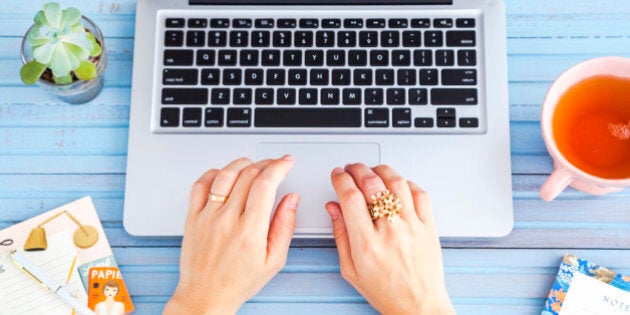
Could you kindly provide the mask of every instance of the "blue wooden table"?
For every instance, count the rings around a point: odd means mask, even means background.
[[[630,190],[601,197],[593,197],[568,189],[555,201],[547,204],[538,198],[537,191],[553,166],[540,136],[539,120],[540,106],[547,88],[554,78],[569,66],[583,60],[604,55],[630,56],[630,0],[507,0],[509,77],[515,229],[509,236],[499,239],[443,240],[447,287],[460,314],[532,314],[540,312],[563,254],[570,252],[630,275]],[[100,95],[89,104],[74,106],[61,103],[38,87],[24,86],[19,79],[19,47],[22,36],[30,25],[35,11],[46,1],[40,0],[21,0],[0,3],[0,102],[0,229],[83,196],[92,196],[126,280],[139,314],[158,314],[176,286],[180,240],[166,239],[138,239],[127,234],[121,225],[123,206],[135,11],[135,0],[61,1],[64,6],[76,6],[99,25],[105,35],[109,61],[105,87]],[[337,254],[332,241],[294,241],[287,264],[281,273],[242,309],[243,314],[279,313],[322,314],[362,314],[374,312],[361,296],[340,277]]]

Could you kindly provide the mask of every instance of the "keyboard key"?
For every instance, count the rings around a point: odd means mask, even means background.
[[[369,28],[385,28],[386,23],[385,19],[367,19],[366,23],[366,27]]]
[[[368,105],[383,105],[384,99],[383,94],[383,89],[366,89],[364,90],[364,94],[365,104]]]
[[[432,66],[433,64],[432,51],[423,49],[424,50],[414,50],[414,66]]]
[[[351,74],[350,70],[348,69],[336,69],[332,70],[332,85],[339,86],[346,86],[351,84],[350,78]]]
[[[399,45],[399,39],[400,35],[398,31],[382,31],[381,34],[381,46],[384,47],[398,47]]]
[[[286,77],[286,74],[284,69],[267,69],[267,73],[266,78],[267,76],[266,84],[269,85],[285,85],[286,80],[285,75]]]
[[[164,50],[164,58],[163,65],[168,66],[176,66],[193,65],[193,50],[170,50],[166,49],[168,50]]]
[[[404,105],[405,103],[405,90],[400,88],[389,88],[391,89],[387,89],[387,95],[386,102],[387,100],[387,105]]]
[[[183,28],[185,25],[185,19],[181,18],[169,18],[165,20],[165,27],[168,28]]]
[[[263,69],[246,69],[245,72],[245,85],[262,85],[263,83]]]
[[[446,40],[447,46],[452,47],[471,47],[476,45],[475,40],[475,31],[448,31],[446,35],[447,39]]]
[[[329,70],[327,69],[311,69],[310,72],[310,82],[309,80],[310,85],[328,85],[329,83]]]
[[[238,105],[251,105],[252,103],[252,89],[246,88],[238,88],[233,90],[233,104]]]
[[[434,125],[434,120],[433,118],[425,117],[419,117],[414,119],[414,126],[417,128],[432,128]]]
[[[345,19],[344,22],[344,27],[347,28],[362,28],[363,26],[363,19],[351,18],[353,19]]]
[[[290,69],[289,72],[289,80],[288,84],[291,85],[306,85],[307,83],[307,70],[305,69]]]
[[[441,128],[452,128],[456,127],[456,122],[455,118],[438,118],[437,121],[437,126]]]
[[[300,19],[299,23],[299,27],[302,28],[318,28],[319,24],[319,20],[317,19]]]
[[[420,84],[423,85],[437,85],[438,83],[438,74],[437,69],[422,69],[419,71],[420,79]]]
[[[363,50],[349,50],[348,53],[348,65],[353,66],[366,66],[367,64],[367,51]]]
[[[240,69],[224,69],[223,72],[223,85],[241,85],[242,79],[242,70]]]
[[[280,64],[280,50],[263,50],[262,53],[261,58],[261,62],[263,66],[279,66]]]
[[[323,66],[324,62],[324,54],[323,50],[306,50],[305,53],[305,65],[310,66]]]
[[[164,45],[167,47],[176,47],[181,46],[183,45],[184,37],[184,32],[182,31],[167,31],[165,32]]]
[[[180,116],[180,109],[178,108],[163,108],[161,109],[160,118],[160,126],[163,127],[177,127],[179,126]]]
[[[213,50],[197,50],[196,57],[196,64],[200,66],[213,66],[215,63],[215,51]]]
[[[453,89],[435,88],[431,90],[431,101],[433,105],[476,105],[478,101],[477,89]]]
[[[210,27],[213,28],[228,28],[230,23],[229,19],[222,18],[218,18],[216,19],[211,19],[210,22]]]
[[[275,24],[275,23],[274,19],[266,18],[268,19],[256,19],[255,22],[255,27],[258,28],[273,28]]]
[[[353,73],[354,81],[354,85],[360,86],[371,85],[372,85],[372,69],[355,69]]]
[[[388,24],[389,28],[407,28],[408,26],[408,20],[403,18],[391,18],[393,19],[389,19]]]
[[[421,45],[421,32],[419,31],[404,31],[403,34],[403,46],[406,47],[420,47]]]
[[[452,28],[453,26],[453,19],[447,18],[442,18],[438,19],[434,19],[434,27],[437,28]]]
[[[277,90],[277,104],[280,105],[295,105],[296,101],[296,90],[294,89],[290,89],[282,88]]]
[[[205,105],[208,103],[208,89],[204,88],[163,88],[162,91],[162,95],[161,99],[163,104],[171,104],[192,105],[196,104]]]
[[[255,108],[255,119],[254,126],[259,127],[308,127],[312,128],[329,127],[337,127],[341,128],[348,127],[361,127],[361,108]]]
[[[202,123],[202,112],[201,108],[184,108],[183,113],[183,119],[182,126],[185,127],[200,127]]]
[[[438,108],[436,112],[437,119],[438,118],[455,118],[456,116],[456,109],[454,108]]]
[[[316,32],[316,46],[319,47],[333,47],[335,43],[335,35],[334,31],[320,31]]]
[[[356,32],[352,31],[341,31],[337,34],[338,38],[337,46],[342,47],[355,47],[356,45]]]
[[[435,58],[437,67],[438,66],[453,66],[455,62],[454,51],[452,50],[436,50],[436,54]]]
[[[459,49],[457,59],[459,67],[460,66],[475,66],[476,64],[476,51],[474,50],[460,50]]]
[[[475,19],[471,18],[461,18],[456,20],[456,26],[459,28],[474,28],[475,26]]]
[[[186,35],[186,45],[190,47],[201,47],[205,46],[205,32],[203,31],[188,31]]]
[[[383,85],[390,86],[394,84],[394,70],[390,69],[377,69],[376,72],[375,77],[376,85]]]
[[[370,53],[370,65],[373,66],[388,66],[389,64],[389,52],[386,50],[371,50]]]
[[[195,18],[193,19],[188,19],[188,27],[191,28],[206,28],[208,23],[208,20],[206,19]]]
[[[408,66],[411,64],[410,51],[408,50],[393,50],[392,53],[392,65],[395,66]]]
[[[428,94],[427,89],[416,88],[412,88],[408,90],[408,96],[409,102],[408,100],[409,105],[427,105],[428,103]]]
[[[340,28],[341,26],[341,20],[339,19],[323,19],[322,22],[322,28]]]
[[[235,50],[219,50],[218,53],[218,65],[223,66],[232,66],[236,65],[237,57],[237,51]]]
[[[230,89],[224,88],[213,88],[211,92],[211,104],[216,105],[226,105],[230,103]]]
[[[347,89],[343,89],[342,96],[342,101],[343,105],[360,105],[361,103],[361,89],[351,88],[345,88]]]
[[[250,19],[238,18],[240,19],[233,19],[232,22],[232,27],[235,28],[251,28],[252,26],[252,20]]]
[[[400,128],[401,127],[411,127],[411,109],[405,108],[396,108],[392,110],[392,126]]]
[[[224,109],[222,108],[206,108],[205,111],[205,115],[204,126],[207,127],[221,127],[223,126],[224,116]]]
[[[208,46],[213,47],[223,47],[227,45],[227,32],[225,31],[210,31],[208,34]]]
[[[460,118],[459,121],[459,126],[463,128],[475,128],[479,127],[479,123],[478,118]]]
[[[239,58],[241,67],[242,66],[258,66],[259,51],[257,50],[256,50],[245,49],[240,51],[240,58]]]
[[[163,82],[162,80],[163,85],[196,85],[198,78],[198,69],[164,69],[163,72]]]
[[[258,105],[272,105],[274,101],[274,90],[270,88],[260,88],[255,90],[255,104]]]
[[[340,100],[339,89],[333,88],[325,88],[321,89],[321,104],[324,105],[339,105]]]
[[[313,32],[311,31],[297,31],[299,32],[295,32],[295,44],[294,42],[295,47],[312,47],[313,45]]]
[[[302,66],[302,51],[300,50],[285,50],[283,53],[283,65],[286,66]]]
[[[345,66],[345,50],[328,50],[326,54],[326,65],[329,66]]]
[[[231,32],[230,33],[230,46],[233,47],[244,47],[248,46],[248,39],[249,33],[246,31],[233,31]]]
[[[296,28],[297,24],[297,23],[296,19],[278,19],[277,23],[277,27],[280,28]]]
[[[382,128],[389,127],[389,110],[386,108],[365,108],[365,127],[374,128]]]
[[[227,127],[251,127],[251,110],[248,108],[229,108],[227,111]]]
[[[317,99],[318,101],[317,93],[318,93],[317,89],[304,88],[299,90],[299,104],[302,105],[317,105]]]
[[[252,34],[252,39],[251,43],[252,47],[269,47],[270,43],[270,32],[268,31],[253,31]]]
[[[477,73],[475,69],[442,69],[442,85],[477,85]]]
[[[416,85],[416,73],[415,69],[399,69],[397,72],[397,84],[400,86]]]
[[[441,47],[443,44],[443,35],[442,31],[425,31],[424,43],[426,47]]]
[[[378,44],[378,32],[374,31],[363,31],[359,32],[359,46],[362,47],[376,47]]]
[[[274,31],[273,34],[273,46],[276,47],[290,47],[292,43],[291,44],[292,33],[289,31]]]
[[[422,19],[411,19],[411,27],[414,28],[429,28],[431,27],[431,23],[430,19],[424,18]]]
[[[202,69],[201,76],[201,84],[204,85],[218,85],[220,81],[220,70],[218,69]]]

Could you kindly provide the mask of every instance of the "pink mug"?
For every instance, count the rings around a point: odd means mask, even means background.
[[[630,178],[614,179],[608,179],[595,176],[585,172],[572,164],[562,155],[557,146],[552,128],[553,115],[560,98],[574,85],[581,81],[595,76],[608,75],[630,79],[630,59],[618,57],[604,57],[590,60],[577,64],[561,74],[551,86],[548,91],[542,107],[541,118],[542,135],[548,150],[554,162],[554,170],[539,190],[541,198],[547,201],[553,200],[565,188],[569,186],[586,193],[597,195],[620,191],[624,188],[630,186]],[[630,98],[627,105],[630,106]]]

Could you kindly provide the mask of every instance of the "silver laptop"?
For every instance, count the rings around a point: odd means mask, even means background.
[[[139,0],[137,6],[133,77],[124,214],[124,227],[135,236],[182,236],[191,184],[207,169],[221,167],[239,156],[256,160],[290,154],[296,157],[295,167],[278,192],[278,198],[291,191],[301,194],[295,238],[331,238],[331,223],[324,209],[325,202],[337,199],[329,181],[332,168],[356,161],[369,165],[388,164],[430,193],[440,235],[444,237],[498,237],[510,233],[513,223],[504,3],[500,0],[231,0]]]

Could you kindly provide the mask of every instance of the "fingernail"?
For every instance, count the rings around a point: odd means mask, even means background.
[[[290,194],[288,202],[289,208],[293,209],[297,209],[299,203],[301,198],[300,197],[299,195],[295,194]]]
[[[332,175],[336,175],[341,173],[345,171],[341,168],[339,167],[337,167],[333,169],[332,174]]]
[[[333,220],[337,220],[339,218],[339,214],[337,210],[333,208],[325,207],[325,209],[329,215],[332,221]]]
[[[293,161],[294,159],[294,157],[292,155],[288,154],[285,155],[280,158],[287,161]]]

